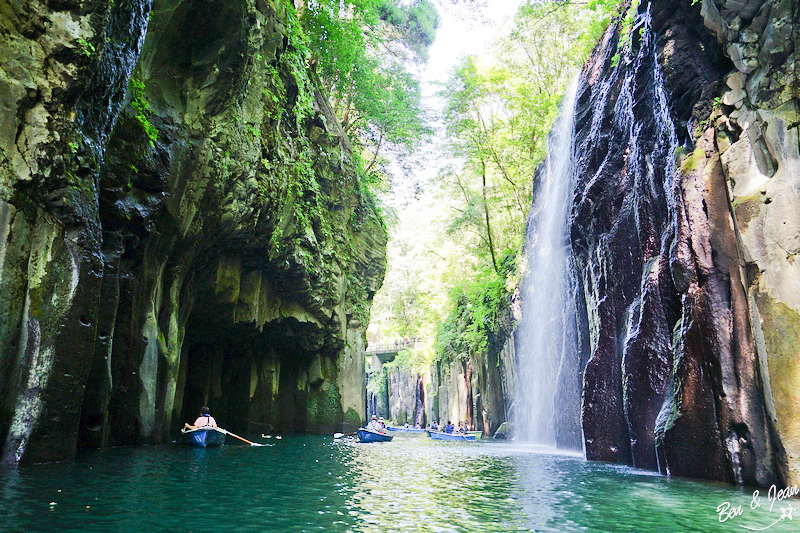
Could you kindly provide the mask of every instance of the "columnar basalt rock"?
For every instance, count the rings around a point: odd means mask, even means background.
[[[425,411],[425,389],[422,376],[408,369],[400,368],[387,369],[388,373],[389,415],[390,419],[400,425],[407,423],[412,426],[419,424],[424,428],[428,422]]]
[[[800,319],[800,267],[794,259],[800,248],[800,199],[797,190],[800,185],[800,155],[798,151],[798,126],[800,91],[798,3],[786,0],[774,2],[750,2],[743,6],[732,3],[704,3],[703,20],[725,47],[735,66],[726,74],[720,109],[713,117],[714,147],[720,155],[721,168],[726,179],[742,256],[743,283],[746,291],[757,356],[765,377],[762,385],[769,409],[786,451],[792,483],[800,482],[800,427],[797,423],[797,407],[800,400],[800,365],[797,324]]]
[[[76,2],[51,10],[45,2],[5,3],[0,16],[0,100],[4,109],[0,137],[0,292],[0,344],[0,439],[4,441],[2,461],[15,462],[28,455],[39,460],[61,459],[74,453],[80,419],[81,403],[95,343],[104,259],[102,254],[98,195],[103,143],[117,119],[128,78],[140,51],[151,2],[142,0],[115,6],[108,2]]]
[[[578,186],[573,204],[572,241],[586,303],[585,325],[590,357],[585,370],[582,420],[588,458],[627,463],[665,473],[755,485],[784,484],[797,479],[797,331],[795,235],[800,229],[797,217],[798,156],[797,1],[675,2],[642,2],[631,31],[623,24],[608,33],[584,72],[579,98],[577,125]]]
[[[348,141],[295,40],[297,22],[290,2],[251,0],[233,3],[212,0],[79,2],[71,9],[37,1],[1,9],[0,97],[4,108],[0,162],[0,306],[0,432],[6,462],[68,459],[77,447],[163,441],[205,403],[230,430],[320,432],[359,425],[364,415],[364,334],[372,296],[380,285],[385,267],[386,231],[357,178]]]

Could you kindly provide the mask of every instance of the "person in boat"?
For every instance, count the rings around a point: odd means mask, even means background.
[[[384,431],[380,423],[377,418],[377,416],[373,414],[369,423],[368,424],[366,429],[370,430],[371,431],[380,432]]]
[[[439,431],[439,426],[437,422],[435,421],[433,421],[430,427],[431,430],[434,431]]]
[[[218,427],[218,426],[213,416],[210,415],[210,411],[209,407],[205,406],[200,409],[200,414],[192,426],[185,422],[185,429],[195,429],[208,426],[213,427]]]
[[[415,429],[422,429],[421,425],[418,421],[415,425]]]
[[[383,432],[386,430],[386,426],[385,421],[383,417],[380,417],[378,421],[381,427],[381,431]]]
[[[450,420],[448,420],[446,425],[445,428],[445,432],[448,433],[453,433],[454,429],[454,425],[452,424]]]
[[[459,428],[459,432],[462,433],[466,433],[470,430],[466,421],[465,421],[463,422],[462,422]]]

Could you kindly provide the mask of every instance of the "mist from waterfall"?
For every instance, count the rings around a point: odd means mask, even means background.
[[[580,387],[577,374],[577,342],[574,294],[575,282],[570,268],[571,256],[568,219],[574,181],[572,164],[575,105],[578,82],[577,77],[562,100],[560,116],[554,125],[548,141],[548,154],[534,181],[533,201],[526,228],[526,266],[521,284],[522,300],[522,320],[517,333],[518,394],[512,414],[515,439],[542,445],[581,449],[579,413],[580,407]]]

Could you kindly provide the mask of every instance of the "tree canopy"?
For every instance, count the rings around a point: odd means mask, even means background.
[[[422,105],[419,81],[410,68],[415,64],[426,59],[428,47],[433,43],[439,20],[435,6],[428,0],[416,0],[409,5],[396,0],[311,0],[301,12],[301,20],[309,39],[314,64],[327,89],[343,127],[362,157],[364,173],[369,176],[380,168],[382,148],[389,146],[402,153],[413,152],[430,132],[425,110]]]
[[[445,103],[441,119],[447,136],[441,147],[443,159],[452,160],[426,188],[418,206],[434,205],[427,226],[403,223],[404,212],[392,238],[394,242],[425,242],[429,244],[391,248],[385,288],[376,297],[374,312],[395,318],[395,331],[409,333],[437,330],[439,357],[460,357],[485,348],[499,330],[499,311],[507,306],[518,277],[516,259],[522,247],[527,214],[531,204],[534,171],[545,156],[548,133],[559,112],[560,100],[617,8],[618,0],[592,0],[582,3],[529,0],[521,5],[510,29],[496,40],[487,56],[466,56],[454,67],[439,93]]]

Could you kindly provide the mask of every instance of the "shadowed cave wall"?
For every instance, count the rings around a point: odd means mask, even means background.
[[[356,174],[350,147],[295,38],[297,21],[291,4],[280,1],[115,1],[49,7],[47,3],[3,4],[2,105],[10,111],[4,121],[0,189],[0,284],[3,321],[0,325],[0,433],[4,462],[33,462],[70,458],[78,447],[166,441],[206,403],[222,425],[234,431],[320,432],[359,425],[363,417],[364,335],[370,303],[384,273],[386,232]]]

